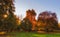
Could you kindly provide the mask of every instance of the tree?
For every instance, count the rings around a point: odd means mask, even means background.
[[[13,30],[16,26],[17,25],[16,22],[16,16],[14,14],[15,11],[14,0],[0,0],[0,31],[9,31]]]
[[[51,31],[58,29],[58,21],[56,15],[56,13],[53,13],[49,11],[45,11],[41,13],[40,13],[38,17],[38,22],[42,23],[41,22],[41,20],[43,24],[40,24],[41,27],[43,27],[42,31],[43,30],[44,30],[48,32]],[[42,26],[42,25],[43,25],[44,26]]]
[[[26,13],[26,17],[23,19],[22,24],[23,25],[25,26],[21,27],[25,30],[30,31],[28,30],[32,31],[30,30],[35,30],[36,23],[36,19],[35,18],[36,14],[34,10],[33,9],[31,10],[27,10]]]
[[[28,20],[30,19],[24,18],[22,21],[20,26],[22,30],[23,29],[25,31],[31,31],[32,25],[30,21]]]

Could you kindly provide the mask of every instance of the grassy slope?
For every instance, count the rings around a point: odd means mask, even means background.
[[[13,37],[60,37],[60,34],[40,34],[29,32],[18,32],[20,33],[14,32],[16,33],[12,33],[16,35],[12,36]]]

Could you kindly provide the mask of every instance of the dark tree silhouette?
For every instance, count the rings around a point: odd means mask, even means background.
[[[22,30],[27,31],[31,31],[32,25],[30,21],[28,20],[30,19],[24,18],[22,21],[20,26]]]

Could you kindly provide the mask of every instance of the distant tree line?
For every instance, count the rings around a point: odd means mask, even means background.
[[[24,30],[31,31],[29,30],[34,31],[44,31],[49,32],[55,30],[59,29],[58,28],[58,20],[56,15],[57,14],[50,11],[45,11],[40,13],[36,21],[35,17],[36,19],[36,14],[35,10],[31,9],[33,10],[30,10],[26,11],[26,16],[22,21],[21,26],[23,30],[26,29]],[[28,22],[27,23],[27,21],[28,21]]]
[[[22,19],[24,20],[20,20],[14,13],[15,11],[14,0],[0,0],[0,31],[10,32],[15,31],[44,31],[48,32],[53,31],[58,29],[58,21],[56,13],[54,13],[50,11],[45,11],[40,13],[37,19],[36,20],[36,15],[37,15],[34,9],[30,10],[29,8],[26,12],[26,17]]]

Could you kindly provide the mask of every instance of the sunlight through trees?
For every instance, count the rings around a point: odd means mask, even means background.
[[[54,13],[50,11],[46,11],[42,12],[39,14],[37,20],[36,17],[37,13],[36,15],[37,11],[36,13],[34,9],[29,10],[31,9],[29,9],[26,11],[26,15],[24,19],[23,17],[23,20],[19,19],[21,17],[19,17],[14,14],[15,10],[14,0],[0,0],[0,31],[12,32],[13,31],[22,31],[20,30],[25,31],[37,31],[35,32],[39,31],[43,31],[48,32],[53,31],[58,29],[58,21],[57,16],[55,12]]]

